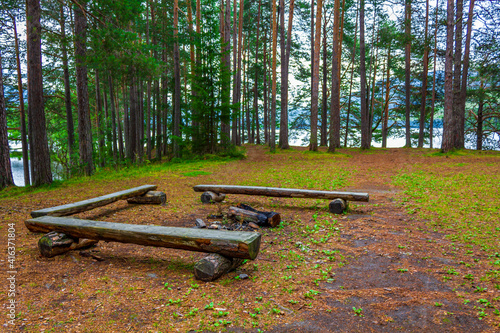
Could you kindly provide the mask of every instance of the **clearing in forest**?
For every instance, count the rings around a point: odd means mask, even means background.
[[[247,159],[234,161],[202,161],[147,166],[112,172],[102,172],[93,177],[71,180],[62,185],[39,190],[8,189],[0,193],[0,212],[2,219],[0,246],[7,249],[7,224],[15,223],[17,305],[14,331],[93,332],[97,331],[186,332],[190,331],[283,332],[362,332],[422,331],[493,332],[499,330],[500,320],[500,199],[500,154],[496,152],[461,152],[444,155],[435,150],[393,149],[339,149],[335,154],[307,152],[303,147],[271,154],[263,146],[247,146]],[[173,249],[100,242],[95,249],[71,252],[49,259],[40,256],[36,245],[41,234],[30,233],[23,224],[31,211],[91,198],[143,184],[154,184],[167,195],[167,206],[130,205],[123,201],[74,215],[79,218],[113,222],[192,228],[196,218],[212,221],[209,217],[239,203],[245,203],[260,210],[280,212],[282,222],[278,228],[261,228],[262,240],[259,256],[213,282],[203,282],[193,279],[193,265],[206,254]],[[327,200],[230,195],[220,204],[204,205],[192,187],[198,184],[223,184],[366,192],[370,194],[370,202],[350,202],[348,211],[341,215],[330,214]],[[4,305],[8,300],[7,290],[1,290],[0,300]]]

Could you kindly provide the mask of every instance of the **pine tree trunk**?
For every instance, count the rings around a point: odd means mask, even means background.
[[[28,62],[27,66],[28,74],[28,117],[30,138],[30,152],[32,184],[38,186],[52,183],[52,178],[50,160],[46,130],[46,125],[43,96],[42,62],[41,45],[41,27],[40,20],[41,10],[39,0],[27,0],[26,4],[27,24],[27,46]]]
[[[100,81],[99,77],[98,70],[96,70],[95,75],[95,81],[96,103],[96,115],[95,119],[98,136],[99,160],[99,165],[103,168],[105,164],[104,147],[105,149],[104,133],[103,129],[102,112],[103,112],[102,105],[102,97],[100,89]]]
[[[273,28],[272,37],[272,95],[271,106],[270,125],[271,129],[270,142],[270,148],[271,152],[275,152],[276,120],[276,87],[277,75],[276,71],[277,57],[277,16],[276,0],[272,0],[272,30]]]
[[[334,22],[333,41],[332,64],[332,89],[331,94],[330,117],[330,142],[328,150],[329,152],[334,153],[335,149],[340,147],[340,70],[339,72],[340,66],[339,34],[340,24],[340,0],[335,0],[334,7]]]
[[[14,16],[12,16],[14,31],[16,62],[17,76],[18,90],[20,117],[21,139],[22,149],[23,163],[24,179],[25,186],[29,186],[31,182],[30,181],[30,173],[28,151],[27,131],[26,126],[26,121],[24,100],[24,96],[22,83],[21,66],[20,57],[19,44],[17,32],[17,24]],[[63,62],[64,60],[64,53],[63,55]],[[68,81],[69,79],[69,73],[68,75]],[[64,67],[64,61],[63,64]]]
[[[479,102],[477,116],[476,147],[477,150],[482,150],[483,134],[483,119],[484,97],[484,79],[481,79],[480,87],[479,92]]]
[[[230,128],[231,113],[230,106],[230,85],[231,77],[230,68],[231,64],[230,53],[231,43],[230,36],[230,24],[231,20],[230,7],[230,0],[225,0],[224,23],[224,29],[223,33],[224,37],[223,58],[223,87],[222,92],[223,96],[222,105],[223,109],[222,112],[221,139],[222,145],[226,150],[229,146],[231,133]]]
[[[264,98],[263,96],[264,110],[264,115],[263,120],[264,124],[264,140],[265,144],[269,144],[269,137],[268,114],[268,89],[267,80],[268,74],[267,65],[268,61],[267,46],[267,33],[268,31],[266,29],[265,36],[263,55],[264,71],[263,90]]]
[[[389,87],[390,81],[390,68],[391,42],[389,42],[388,47],[387,61],[386,78],[386,86],[385,105],[383,114],[382,133],[382,147],[385,148],[387,147],[388,122],[389,100],[389,95],[390,91]]]
[[[447,152],[455,148],[454,143],[454,132],[456,129],[453,111],[453,38],[454,16],[454,0],[447,0],[447,33],[445,57],[445,83],[444,106],[443,129],[443,135],[441,151]]]
[[[432,150],[433,146],[433,128],[435,104],[436,94],[436,71],[437,49],[437,33],[439,25],[438,24],[439,1],[439,0],[436,1],[435,22],[434,40],[433,63],[433,77],[432,100],[431,105],[430,124],[429,129],[430,147]]]
[[[351,59],[351,74],[349,92],[348,108],[346,118],[346,127],[345,132],[344,147],[347,147],[349,128],[350,113],[351,109],[352,91],[353,82],[354,68],[354,63],[356,52],[357,37],[358,25],[358,8],[356,8],[356,22],[355,29],[354,44]]]
[[[460,149],[464,147],[462,145],[464,133],[460,131],[461,117],[460,99],[461,99],[462,58],[462,37],[463,5],[463,0],[456,0],[455,36],[454,42],[455,42],[454,66],[453,79],[453,114],[454,120],[453,143],[453,149]]]
[[[181,140],[180,121],[181,113],[180,111],[181,95],[180,68],[180,56],[179,52],[178,31],[178,0],[174,0],[174,43],[173,47],[174,69],[174,98],[173,105],[174,109],[173,116],[173,152],[175,157],[181,157],[180,144]]]
[[[254,92],[254,99],[253,103],[254,115],[254,124],[256,132],[256,144],[261,144],[260,137],[260,125],[259,121],[258,102],[258,96],[259,96],[258,92],[259,70],[257,66],[255,71]],[[255,60],[256,63],[259,63],[259,42],[260,28],[261,6],[261,0],[259,0],[258,8],[257,25],[256,43]]]
[[[419,126],[419,131],[418,148],[423,148],[424,137],[426,101],[427,88],[428,72],[429,53],[428,32],[429,5],[429,0],[426,0],[426,12],[425,21],[424,44],[423,69],[422,78],[422,95]]]
[[[279,147],[282,149],[289,149],[288,134],[288,91],[289,59],[291,43],[291,33],[293,20],[294,0],[290,0],[289,10],[289,14],[287,36],[287,40],[285,41],[284,12],[284,0],[280,0],[281,15],[280,20],[281,32],[280,36],[281,64],[281,107],[280,126]]]
[[[237,35],[237,28],[236,24],[237,20],[237,0],[234,0],[233,5],[233,23],[232,28],[233,28],[232,32],[233,48],[233,97],[232,95],[233,100],[232,105],[233,103],[232,120],[232,129],[231,138],[233,145],[237,144],[238,131],[237,120],[238,116],[236,107],[237,101],[237,53],[238,49],[237,44],[238,46]]]
[[[406,40],[405,49],[405,132],[406,140],[405,147],[411,147],[411,133],[410,124],[411,90],[411,62],[410,64],[411,56],[411,0],[406,0],[405,9],[405,36]]]
[[[311,102],[311,125],[310,142],[309,151],[317,151],[318,149],[317,131],[318,115],[318,100],[319,94],[318,90],[319,86],[319,53],[320,49],[321,27],[322,10],[323,4],[322,0],[318,0],[317,5],[316,19],[315,38],[314,52],[313,73],[312,81]]]
[[[86,5],[83,1],[80,6],[74,6],[75,28],[75,51],[76,73],[77,85],[78,107],[78,121],[79,143],[80,163],[84,173],[88,176],[92,175],[94,169],[92,157],[92,139],[90,115],[89,105],[88,84],[86,60],[87,55],[86,42],[87,19],[85,15],[82,11]]]
[[[328,109],[328,98],[327,77],[328,68],[327,59],[328,55],[327,48],[327,36],[328,38],[327,29],[327,24],[326,17],[324,17],[323,28],[323,41],[322,45],[323,49],[322,56],[323,60],[322,79],[322,101],[321,116],[320,139],[320,146],[328,146],[328,130],[327,126],[328,122],[327,118],[328,114],[327,107]]]
[[[369,134],[370,128],[369,119],[366,96],[366,62],[365,57],[366,53],[365,46],[365,14],[364,10],[365,2],[364,0],[360,0],[360,13],[359,17],[360,33],[360,84],[361,124],[361,149],[369,149],[371,145],[369,138]]]
[[[8,140],[7,125],[6,109],[4,95],[3,79],[2,66],[2,60],[1,49],[0,52],[0,190],[6,187],[14,184],[11,167],[10,158],[10,152]]]
[[[117,132],[116,115],[116,111],[115,98],[113,89],[112,78],[110,74],[108,74],[108,85],[110,97],[111,117],[112,135],[113,155],[114,163],[116,164],[118,160]]]

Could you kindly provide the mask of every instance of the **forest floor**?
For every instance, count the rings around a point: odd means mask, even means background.
[[[335,154],[307,152],[305,147],[270,154],[264,146],[247,146],[247,159],[233,161],[205,161],[147,166],[112,172],[102,172],[91,178],[83,178],[41,190],[5,189],[0,200],[0,248],[7,249],[8,223],[15,223],[17,305],[15,326],[7,325],[7,255],[1,257],[2,287],[0,298],[4,315],[0,331],[53,332],[220,332],[421,332],[498,332],[500,328],[500,159],[499,152],[460,152],[444,155],[435,150],[399,149],[338,149]],[[93,250],[75,251],[49,259],[40,256],[36,245],[41,235],[29,232],[23,224],[31,211],[90,198],[145,184],[155,184],[167,194],[168,205],[130,205],[122,201],[75,216],[83,218],[126,223],[192,227],[196,218],[205,219],[241,202],[262,210],[280,212],[282,219],[281,227],[261,230],[262,240],[259,256],[214,282],[201,282],[194,279],[192,266],[205,254],[179,250],[100,242]],[[369,192],[370,203],[351,202],[348,211],[341,215],[330,214],[327,200],[277,198],[231,195],[221,205],[203,205],[192,185],[212,183]],[[104,260],[100,261],[86,255],[90,251]],[[250,278],[240,279],[239,274],[247,274]]]

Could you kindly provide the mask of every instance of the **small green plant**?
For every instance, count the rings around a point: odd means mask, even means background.
[[[204,310],[212,310],[214,307],[214,302],[210,302],[209,304],[204,307]]]
[[[362,308],[358,308],[354,307],[352,308],[354,312],[355,317],[356,316],[363,317],[365,316],[362,314],[363,309]]]
[[[487,290],[487,288],[485,288],[477,286],[475,290],[474,291],[474,292],[479,293],[486,292]]]
[[[467,304],[471,302],[469,301],[471,300],[467,299],[465,300],[464,300],[463,304]]]
[[[306,298],[309,298],[314,300],[315,299],[314,296],[317,295],[321,294],[321,292],[317,291],[310,289],[312,290],[310,290],[304,294],[305,299]]]
[[[398,271],[398,272],[405,273],[403,272],[408,272],[408,269],[403,268],[399,268]]]
[[[441,307],[444,305],[442,303],[436,302],[433,304],[437,307]]]

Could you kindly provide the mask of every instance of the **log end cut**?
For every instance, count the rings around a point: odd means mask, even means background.
[[[82,239],[74,238],[70,236],[59,232],[53,231],[48,233],[41,237],[38,243],[39,250],[42,256],[49,258],[68,252],[72,250],[83,249],[90,247],[98,243],[98,240]]]
[[[221,276],[235,269],[243,264],[244,259],[236,258],[231,258],[220,255],[221,254],[212,253],[197,262],[194,267],[194,274],[197,279],[203,281],[213,281],[217,279]]]
[[[347,203],[345,200],[338,198],[333,200],[329,203],[329,211],[334,214],[342,214],[345,210],[347,207]]]
[[[207,191],[203,193],[202,192],[201,199],[202,203],[206,204],[218,202],[222,202],[225,198],[225,194],[212,192],[211,191]]]

